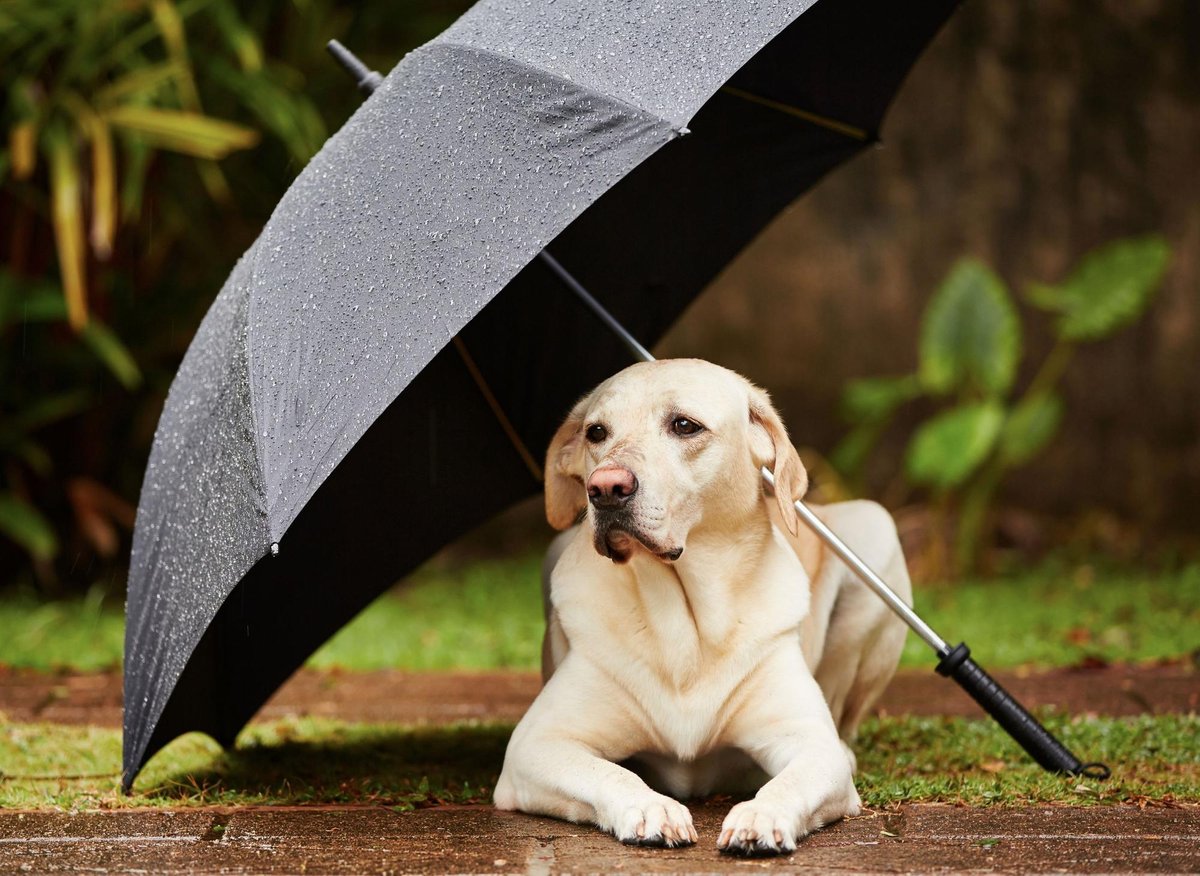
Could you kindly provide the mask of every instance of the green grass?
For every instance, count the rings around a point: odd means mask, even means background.
[[[118,730],[42,724],[10,725],[0,728],[0,807],[77,809],[214,805],[363,804],[409,809],[445,803],[489,801],[511,727],[500,724],[415,729],[396,726],[352,724],[324,719],[300,718],[253,725],[244,731],[235,750],[223,753],[209,738],[193,733],[176,740],[152,760],[127,798],[117,792],[121,737]],[[1073,750],[1112,765],[1114,778],[1104,783],[1051,775],[1034,766],[993,722],[955,718],[883,718],[866,721],[857,747],[860,769],[857,785],[867,806],[878,809],[904,802],[950,802],[976,805],[1081,804],[1169,804],[1200,799],[1200,717],[1183,715],[1074,719],[1043,713],[1047,725]]]
[[[1097,571],[1088,565],[1065,569],[1057,564],[1047,564],[1018,576],[919,588],[915,600],[919,614],[950,642],[967,641],[977,662],[988,668],[1027,665],[1044,667],[1073,665],[1090,658],[1110,662],[1132,662],[1180,656],[1200,650],[1200,565],[1191,565],[1173,572],[1150,574],[1127,571]],[[933,657],[926,645],[910,633],[900,665],[929,666]]]
[[[920,588],[916,606],[924,618],[947,639],[968,641],[980,663],[990,669],[1023,665],[1072,665],[1088,657],[1111,661],[1135,661],[1178,656],[1200,650],[1200,564],[1165,573],[1095,572],[1085,566],[1072,569],[1049,564],[1015,576]],[[452,571],[429,568],[416,573],[407,585],[381,597],[313,656],[310,665],[361,670],[395,667],[414,670],[515,668],[536,669],[539,660],[542,623],[538,556],[530,555],[511,560],[480,563]],[[26,593],[0,598],[0,664],[41,669],[67,668],[93,670],[120,666],[124,626],[119,606],[102,604],[98,590],[83,599],[45,603]],[[933,657],[922,643],[910,634],[901,664],[928,668]]]
[[[120,665],[124,642],[124,619],[120,608],[104,602],[102,589],[94,588],[82,599],[43,601],[30,591],[9,594],[0,599],[0,664],[44,670],[67,668],[83,671],[93,671],[114,668]]]
[[[531,555],[511,561],[478,563],[454,572],[421,571],[408,586],[382,596],[315,653],[309,662],[312,666],[368,670],[396,667],[415,670],[516,668],[531,669],[539,668],[543,627],[540,574],[541,556]]]

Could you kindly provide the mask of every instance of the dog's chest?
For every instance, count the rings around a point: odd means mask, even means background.
[[[670,568],[657,564],[641,570],[630,586],[614,589],[572,636],[572,647],[579,647],[629,694],[653,749],[688,760],[721,745],[724,728],[745,692],[761,685],[765,661],[782,648],[800,653],[799,625],[807,603],[798,597],[779,599],[757,587],[747,595],[723,580],[691,581],[686,588]]]

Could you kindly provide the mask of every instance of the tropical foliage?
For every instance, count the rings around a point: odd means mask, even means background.
[[[915,373],[895,377],[868,378],[850,383],[844,394],[844,409],[854,427],[834,452],[834,464],[852,479],[859,476],[869,455],[902,406],[919,398],[931,403],[935,412],[916,427],[908,442],[904,470],[911,484],[928,489],[942,508],[958,511],[953,564],[959,572],[973,569],[992,501],[1005,475],[1035,458],[1056,435],[1065,410],[1057,387],[1078,345],[1103,339],[1135,321],[1145,311],[1166,269],[1170,249],[1160,237],[1150,236],[1111,243],[1086,255],[1060,285],[1036,284],[1027,289],[1024,300],[1049,316],[1055,343],[1026,386],[1016,391],[1023,352],[1022,324],[1012,297],[1004,282],[979,260],[959,261],[935,293],[923,315]]]
[[[329,0],[267,0],[252,5],[223,0],[10,0],[0,4],[0,461],[0,568],[32,570],[45,588],[66,577],[79,588],[120,576],[120,569],[104,568],[126,545],[140,472],[167,384],[205,307],[295,174],[361,98],[323,53],[328,38],[345,39],[373,63],[384,68],[445,25],[465,3],[427,1],[352,11]]]

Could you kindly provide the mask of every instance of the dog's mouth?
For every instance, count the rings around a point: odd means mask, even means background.
[[[658,544],[624,520],[596,521],[594,532],[594,546],[597,552],[618,564],[628,562],[634,551],[640,547],[663,562],[673,562],[679,559],[683,552],[683,547],[665,547]]]

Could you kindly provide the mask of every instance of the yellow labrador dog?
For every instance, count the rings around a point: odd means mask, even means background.
[[[631,366],[605,382],[577,404],[551,442],[546,463],[546,506],[549,523],[562,530],[548,556],[548,612],[543,664],[545,686],[513,733],[495,792],[496,806],[596,824],[627,844],[674,846],[698,841],[689,812],[677,799],[725,790],[758,792],[729,811],[716,845],[724,851],[752,854],[788,853],[805,834],[860,810],[850,747],[858,724],[896,669],[906,629],[798,520],[792,504],[808,487],[805,470],[765,392],[729,370],[698,360],[667,360]],[[847,502],[819,508],[819,514],[908,600],[909,580],[893,522],[883,508],[869,502]],[[776,499],[763,490],[761,466],[774,471]]]

